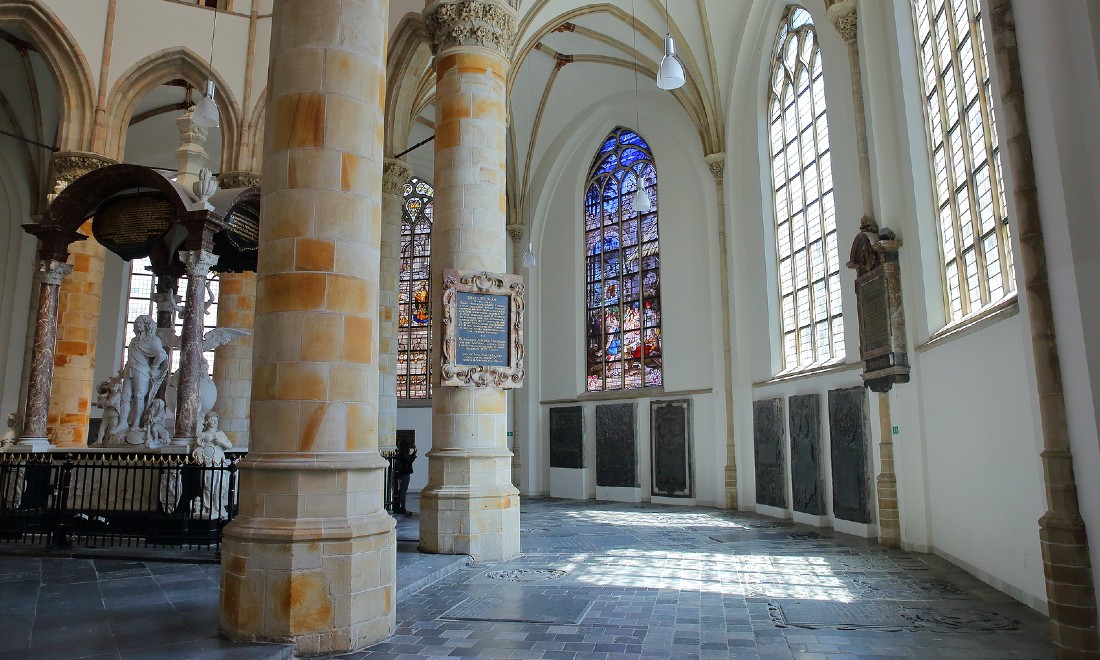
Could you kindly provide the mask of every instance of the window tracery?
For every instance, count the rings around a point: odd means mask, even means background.
[[[792,371],[814,367],[843,359],[845,352],[841,301],[840,264],[837,243],[831,159],[822,62],[816,32],[808,11],[793,5],[786,12],[777,34],[768,99],[768,134],[771,165],[783,371]]]
[[[586,391],[633,389],[663,385],[663,374],[658,227],[657,180],[652,153],[647,143],[635,131],[619,126],[607,136],[593,160],[585,187],[584,212],[586,284]],[[650,210],[640,212],[634,208],[634,199],[639,183],[650,199]]]

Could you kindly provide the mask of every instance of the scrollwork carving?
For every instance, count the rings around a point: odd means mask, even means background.
[[[117,163],[113,160],[101,155],[88,152],[62,151],[54,154],[52,164],[54,175],[54,184],[53,195],[55,196],[75,180],[92,171]]]
[[[858,30],[858,17],[855,0],[833,0],[826,12],[827,17],[833,24],[845,41],[851,43],[857,38]]]
[[[448,48],[466,45],[477,45],[495,50],[508,57],[514,42],[516,15],[514,8],[499,3],[482,0],[459,0],[451,2],[439,2],[425,12],[425,20],[431,39],[432,53],[436,54]]]
[[[399,160],[386,158],[383,167],[383,174],[382,191],[384,195],[402,196],[404,186],[412,176],[412,170],[407,164]]]
[[[508,389],[522,386],[525,376],[523,362],[525,347],[523,336],[523,319],[525,311],[525,286],[518,275],[483,272],[471,272],[465,273],[451,269],[445,269],[443,279],[442,313],[443,333],[440,370],[440,386],[504,388]],[[472,365],[458,363],[457,318],[457,301],[459,292],[505,296],[509,297],[508,352],[508,366]]]
[[[222,173],[218,178],[220,189],[234,189],[256,187],[261,186],[261,175],[252,172],[240,171]]]

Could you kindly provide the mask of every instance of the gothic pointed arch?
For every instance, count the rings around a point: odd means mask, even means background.
[[[407,147],[412,124],[420,114],[420,99],[424,96],[423,81],[427,77],[434,86],[432,71],[432,57],[427,29],[420,14],[410,13],[401,19],[391,38],[387,58],[387,87],[385,117],[386,122],[385,151],[388,155],[399,153]]]
[[[216,86],[215,98],[221,117],[222,151],[219,171],[232,171],[237,169],[242,124],[240,107],[229,85],[216,70],[212,71],[206,61],[189,49],[178,47],[161,50],[148,56],[133,65],[115,81],[108,98],[106,123],[107,129],[106,155],[121,161],[125,153],[128,124],[135,108],[142,98],[157,87],[174,79],[181,79],[200,91],[209,77],[213,76]]]
[[[657,174],[652,152],[647,142],[634,130],[620,126],[612,130],[597,149],[587,176],[583,201],[585,284],[586,390],[590,392],[645,388],[663,385],[663,350],[658,223]],[[650,202],[636,209],[639,186]]]
[[[38,0],[0,0],[0,30],[16,26],[22,30],[45,62],[57,86],[59,107],[59,121],[55,146],[64,151],[89,151],[95,111],[95,95],[92,73],[86,58],[71,34],[54,14]]]

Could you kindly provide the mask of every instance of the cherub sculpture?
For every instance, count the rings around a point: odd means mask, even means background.
[[[19,439],[22,433],[21,415],[17,412],[13,412],[8,415],[6,432],[0,438],[0,448],[5,448],[14,445]]]
[[[162,399],[153,399],[146,411],[143,427],[144,433],[144,444],[150,448],[158,448],[171,443],[171,436],[166,426],[169,415],[165,403]]]
[[[97,436],[91,445],[113,444],[116,435],[126,430],[126,426],[122,422],[121,408],[122,400],[122,374],[117,374],[99,384],[96,406],[104,409]]]

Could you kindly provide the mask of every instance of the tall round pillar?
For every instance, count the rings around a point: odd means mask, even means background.
[[[276,0],[273,8],[255,321],[250,452],[241,467],[239,515],[223,530],[220,630],[234,640],[293,642],[298,655],[330,654],[356,649],[389,636],[395,628],[395,522],[383,509],[384,463],[377,450],[379,254],[382,198],[384,63],[389,3],[385,0]]]
[[[396,448],[397,408],[396,374],[397,376],[399,281],[401,228],[403,208],[403,188],[412,175],[411,167],[399,160],[387,158],[384,165],[382,187],[382,223],[380,265],[379,319],[379,402],[378,427],[379,447]]]
[[[423,12],[432,42],[436,80],[435,190],[431,261],[433,320],[433,365],[439,364],[443,317],[439,292],[444,267],[468,271],[505,272],[507,268],[506,241],[506,80],[515,26],[515,11],[504,0],[433,0]],[[438,369],[434,369],[432,449],[429,453],[429,479],[420,501],[421,547],[430,552],[468,554],[478,561],[499,561],[519,554],[519,496],[511,481],[511,455],[507,447],[507,395],[502,389],[439,387]]]
[[[40,259],[38,269],[42,277],[39,293],[34,336],[32,346],[30,375],[28,381],[28,391],[23,434],[18,444],[41,448],[48,446],[47,423],[53,376],[53,370],[57,336],[57,315],[60,283],[72,270],[73,266],[59,259]]]
[[[56,351],[54,357],[54,370],[48,416],[48,426],[55,445],[62,447],[82,447],[87,445],[87,437],[94,386],[94,370],[105,256],[105,248],[93,239],[75,242],[71,247],[69,261],[73,268],[71,274],[62,281],[59,291]],[[86,236],[92,236],[90,219],[78,230]]]
[[[219,415],[221,428],[236,448],[247,448],[249,444],[249,411],[251,400],[253,338],[248,334],[216,349],[213,367],[213,380],[217,388],[218,396],[214,409]],[[256,274],[252,272],[220,274],[217,313],[217,326],[252,332],[254,327],[256,287]]]

